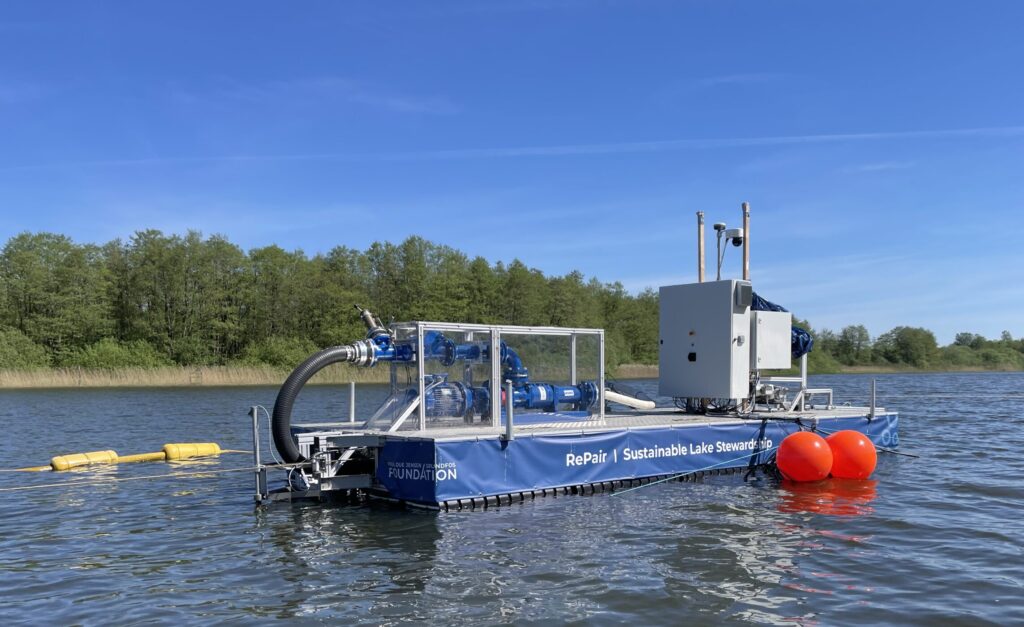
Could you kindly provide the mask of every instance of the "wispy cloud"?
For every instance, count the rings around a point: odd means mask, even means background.
[[[786,78],[788,75],[780,73],[761,72],[759,73],[741,73],[715,76],[699,79],[696,84],[702,86],[709,87],[725,85],[742,85],[757,84],[773,82]]]
[[[408,94],[344,77],[321,76],[294,79],[257,82],[247,82],[224,78],[213,85],[204,87],[175,85],[170,88],[173,98],[183,104],[192,105],[224,100],[276,105],[282,102],[305,104],[348,102],[401,113],[438,114],[456,114],[460,109],[447,97]]]
[[[379,161],[431,161],[460,159],[589,156],[727,148],[883,141],[941,140],[1019,137],[1024,135],[1024,126],[1006,126],[957,129],[847,133],[733,138],[681,139],[589,144],[453,149],[399,152],[365,153],[335,152],[317,153],[217,155],[181,157],[133,158],[72,162],[0,166],[0,172],[71,167],[135,166],[243,162],[304,161],[337,161],[356,162]]]
[[[410,159],[424,158],[508,157],[616,154],[635,152],[654,152],[693,149],[811,144],[891,140],[919,140],[1017,136],[1024,135],[1024,126],[910,131],[849,133],[734,138],[680,139],[598,144],[582,144],[497,148],[465,149],[382,154],[380,158]]]
[[[598,3],[591,0],[518,0],[514,3],[503,0],[467,0],[456,2],[443,2],[406,3],[393,6],[380,3],[374,6],[374,19],[384,19],[392,21],[398,19],[434,19],[468,15],[498,16],[516,13],[563,11],[570,10],[586,10],[591,11],[612,8],[620,5],[631,6],[637,4],[637,0],[604,0]],[[367,19],[354,15],[352,19]]]
[[[916,167],[916,162],[910,161],[884,161],[857,165],[845,167],[839,171],[850,174],[879,172],[886,171],[910,169]]]

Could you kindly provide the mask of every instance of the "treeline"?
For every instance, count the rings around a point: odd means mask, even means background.
[[[422,320],[605,328],[607,365],[658,363],[658,296],[652,289],[632,296],[618,283],[602,283],[577,272],[551,277],[518,261],[493,263],[414,236],[397,245],[377,242],[364,251],[341,247],[313,256],[268,245],[246,252],[219,235],[205,238],[193,231],[181,237],[150,230],[102,245],[77,244],[61,234],[27,232],[9,239],[0,254],[0,370],[57,367],[105,368],[241,364],[292,367],[319,348],[353,341],[365,335],[353,305],[368,307],[386,320]],[[939,347],[933,334],[925,329],[899,326],[873,339],[861,325],[815,331],[806,322],[796,321],[812,331],[816,345],[809,358],[812,371],[828,372],[856,366],[871,367],[1024,369],[1024,343],[1005,332],[999,341],[961,332],[951,346]]]
[[[494,263],[412,236],[400,244],[375,243],[363,252],[343,247],[312,256],[270,245],[246,252],[220,235],[205,238],[193,231],[181,237],[150,230],[102,245],[76,244],[64,235],[26,232],[11,238],[0,253],[0,368],[81,367],[102,368],[180,365],[261,364],[292,367],[320,347],[351,342],[366,333],[352,305],[368,307],[386,320],[425,320],[605,328],[608,364],[657,362],[657,294],[650,290],[631,296],[619,283],[605,284],[576,272],[550,277],[518,260]]]
[[[814,349],[809,357],[809,367],[816,372],[833,372],[852,367],[875,368],[907,368],[933,370],[983,369],[988,370],[1024,370],[1024,339],[1014,339],[1009,331],[1003,331],[1000,340],[990,340],[980,335],[967,332],[958,333],[953,343],[947,346],[939,346],[933,333],[923,328],[899,326],[873,339],[863,325],[850,325],[837,332],[826,329],[813,332],[815,340]]]

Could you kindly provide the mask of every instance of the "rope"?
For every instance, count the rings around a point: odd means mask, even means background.
[[[741,460],[752,458],[758,455],[770,452],[778,448],[778,444],[774,446],[760,450],[731,459],[725,460],[709,466],[672,475],[649,483],[631,487],[624,490],[613,492],[611,496],[616,496],[647,487],[675,480],[681,477],[714,469],[719,466]]]
[[[164,454],[161,452],[149,454],[148,453],[119,456],[114,461],[87,465],[81,467],[96,467],[122,463],[130,463],[154,461],[181,461],[214,457],[221,454],[252,454],[252,451],[228,449],[221,449],[217,455],[212,455],[171,460],[161,459],[133,459],[150,455]],[[44,472],[53,470],[51,466],[41,466],[12,469],[0,469],[0,472]]]
[[[808,426],[802,423],[800,418],[796,418],[795,423],[801,430],[805,429],[814,432],[819,431],[828,435],[832,435],[837,432],[823,428],[818,425],[814,425]],[[916,454],[905,452],[883,447],[873,443],[876,449],[880,451],[896,455],[901,455],[917,459],[920,459],[921,456]]]
[[[768,453],[778,448],[779,444],[763,450],[756,451],[750,454],[727,460],[705,467],[669,476],[656,481],[615,492],[611,496],[623,494],[646,487],[675,480],[681,477],[713,469],[719,466],[744,459],[751,459],[760,454]],[[816,425],[806,425],[798,418],[791,420],[770,417],[765,420],[792,421],[802,430],[820,431],[829,435],[836,433]],[[916,458],[920,458],[919,455],[894,450],[875,445],[877,449],[884,452]]]
[[[0,492],[9,492],[29,490],[44,488],[86,486],[93,485],[97,486],[130,481],[175,478],[187,478],[236,472],[256,472],[260,467],[248,467],[207,470],[188,473],[170,473],[159,475],[149,475],[134,477],[113,477],[101,479],[95,479],[68,481],[45,484],[0,488]],[[299,466],[304,464],[284,464],[283,467]],[[263,468],[273,468],[279,466],[263,466]]]
[[[256,405],[257,408],[262,409],[267,418],[267,422],[269,441],[271,444],[269,448],[272,457],[278,465],[285,463],[277,456],[273,442],[272,417],[268,410],[263,405]],[[259,438],[259,415],[257,411],[256,419],[255,432]]]

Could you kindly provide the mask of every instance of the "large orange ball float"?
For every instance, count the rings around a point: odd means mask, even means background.
[[[827,478],[833,465],[833,454],[828,444],[820,435],[807,431],[800,431],[789,435],[781,443],[776,455],[776,462],[779,469],[785,478],[795,481],[818,481]]]
[[[826,440],[832,452],[833,458],[833,465],[831,471],[832,477],[850,479],[867,479],[875,469],[877,461],[877,456],[875,447],[869,438],[860,432],[852,430],[845,430],[831,434]]]

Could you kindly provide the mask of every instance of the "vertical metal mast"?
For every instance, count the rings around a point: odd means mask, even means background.
[[[750,281],[749,255],[750,253],[750,234],[749,230],[750,218],[750,210],[749,203],[743,201],[742,205],[743,217],[743,243],[742,278],[746,281]]]
[[[698,228],[697,227],[698,240],[698,282],[703,283],[705,279],[705,246],[704,223],[704,211],[696,211]]]

